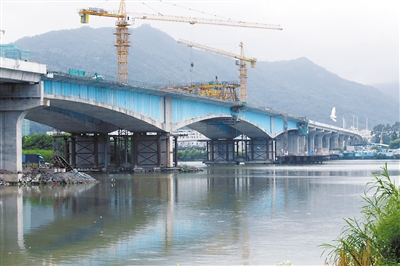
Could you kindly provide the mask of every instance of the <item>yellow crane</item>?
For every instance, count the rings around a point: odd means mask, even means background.
[[[281,25],[257,23],[250,23],[241,21],[223,20],[190,17],[174,16],[158,14],[134,13],[127,13],[126,10],[125,0],[121,0],[118,13],[110,12],[100,8],[94,8],[80,9],[78,12],[81,18],[81,23],[89,23],[89,16],[91,15],[117,18],[115,36],[116,34],[116,47],[118,58],[118,76],[119,82],[127,83],[128,79],[128,49],[130,45],[129,38],[130,33],[127,27],[133,24],[135,19],[148,20],[153,20],[175,22],[185,22],[191,24],[205,24],[225,26],[243,27],[265,29],[282,30]]]
[[[254,68],[256,63],[257,59],[253,58],[249,58],[244,55],[244,49],[242,41],[239,45],[241,51],[240,55],[214,48],[199,44],[184,40],[180,39],[179,38],[178,42],[184,44],[185,44],[190,47],[193,47],[223,55],[237,59],[238,59],[239,70],[240,90],[240,100],[242,103],[246,103],[246,97],[247,92],[246,91],[247,69],[246,62],[250,62],[251,63],[251,67]]]

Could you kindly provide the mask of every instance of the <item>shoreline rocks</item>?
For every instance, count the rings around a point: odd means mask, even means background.
[[[24,170],[23,176],[20,178],[19,182],[14,184],[5,182],[0,177],[0,186],[3,185],[54,185],[80,184],[95,183],[99,182],[91,176],[85,173],[77,171],[76,169],[66,172],[54,172],[54,169],[44,169],[32,168]],[[1,173],[7,174],[9,173],[3,170],[2,169]]]

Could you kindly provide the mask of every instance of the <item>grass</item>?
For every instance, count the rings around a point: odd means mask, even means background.
[[[329,250],[328,257],[331,265],[344,266],[366,266],[375,265],[379,266],[400,265],[400,187],[396,187],[395,183],[390,178],[387,167],[387,163],[381,168],[384,172],[373,173],[374,181],[368,183],[371,187],[365,192],[363,198],[366,204],[362,209],[362,218],[358,220],[354,218],[344,219],[345,224],[339,237],[335,240],[333,244],[321,244],[326,249],[323,253]],[[366,196],[371,190],[375,190],[372,196]]]

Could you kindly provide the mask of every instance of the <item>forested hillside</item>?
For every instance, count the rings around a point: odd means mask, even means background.
[[[254,105],[272,108],[298,116],[304,116],[309,119],[342,127],[342,119],[345,119],[347,126],[351,126],[353,122],[353,116],[358,117],[358,123],[359,129],[365,128],[365,124],[367,117],[369,129],[378,124],[393,124],[399,120],[399,100],[395,97],[381,93],[378,89],[346,80],[316,64],[305,58],[299,58],[294,60],[273,62],[257,62],[256,68],[248,68],[247,102]],[[238,81],[239,72],[234,59],[208,52],[186,47],[163,32],[148,25],[132,29],[129,61],[129,79],[143,82],[167,84],[188,83],[196,81],[204,82],[214,80],[216,75],[220,81]],[[47,64],[49,69],[66,71],[70,68],[85,70],[92,73],[96,72],[103,75],[117,76],[117,58],[114,45],[115,39],[112,28],[93,29],[89,27],[83,27],[78,29],[54,31],[38,36],[22,38],[15,43],[20,49],[29,49],[31,61]],[[336,107],[338,119],[336,123],[329,119],[331,108]],[[194,66],[192,72],[190,65],[193,61]]]

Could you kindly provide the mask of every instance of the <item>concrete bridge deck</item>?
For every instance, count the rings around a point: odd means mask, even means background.
[[[271,109],[248,105],[244,106],[236,102],[219,100],[191,94],[181,91],[125,84],[111,81],[72,76],[61,73],[47,73],[45,65],[2,58],[2,65],[0,69],[0,138],[1,142],[0,161],[0,169],[5,169],[16,173],[22,170],[21,153],[21,123],[24,118],[44,124],[72,134],[64,142],[64,153],[72,165],[91,164],[96,167],[106,167],[117,157],[124,157],[118,162],[137,166],[145,166],[149,165],[169,167],[177,163],[177,154],[173,153],[173,144],[177,145],[173,132],[183,127],[188,127],[199,132],[209,138],[207,146],[208,162],[223,161],[230,162],[239,157],[239,149],[249,161],[268,162],[274,161],[279,154],[304,154],[312,150],[339,148],[356,141],[361,141],[361,136],[351,131],[313,121]],[[118,130],[126,132],[122,135],[109,135]]]

